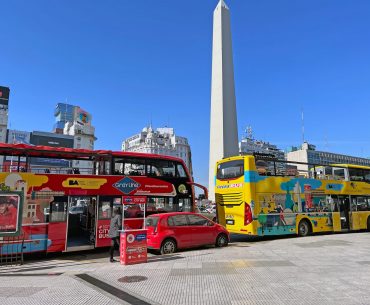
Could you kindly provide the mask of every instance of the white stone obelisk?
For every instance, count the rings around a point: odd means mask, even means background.
[[[220,0],[214,11],[213,22],[213,41],[212,64],[211,104],[210,131],[209,175],[209,199],[215,202],[215,163],[219,160],[225,157],[235,156],[239,154],[237,125],[236,104],[234,82],[234,76],[230,19],[229,9],[226,5],[223,0]]]

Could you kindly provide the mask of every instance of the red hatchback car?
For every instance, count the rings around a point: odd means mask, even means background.
[[[148,248],[158,251],[162,254],[174,253],[178,249],[188,248],[213,244],[217,247],[224,247],[228,245],[229,239],[229,232],[222,226],[199,214],[187,212],[173,212],[171,213],[153,214],[146,218],[147,240]]]

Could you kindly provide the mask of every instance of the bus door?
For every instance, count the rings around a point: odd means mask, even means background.
[[[48,236],[48,243],[47,252],[58,252],[65,251],[66,247],[67,220],[68,198],[67,196],[62,196],[58,197],[54,197],[54,201],[50,203],[49,213]]]
[[[95,244],[96,206],[96,197],[88,196],[70,196],[68,204],[67,227],[67,244],[66,251],[78,251],[82,250],[93,249]]]
[[[98,196],[97,212],[96,223],[95,243],[95,247],[106,247],[111,245],[111,239],[108,235],[110,225],[110,221],[112,216],[113,206],[116,206],[122,208],[122,197],[114,196]]]
[[[349,230],[350,228],[350,200],[349,196],[338,196],[338,207],[340,215],[341,229],[344,230]]]

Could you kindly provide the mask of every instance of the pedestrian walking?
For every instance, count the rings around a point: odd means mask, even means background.
[[[121,215],[121,211],[119,207],[114,207],[109,230],[108,235],[111,239],[110,256],[110,262],[114,262],[115,261],[113,257],[114,251],[115,249],[119,249],[119,230],[121,229],[122,221]]]

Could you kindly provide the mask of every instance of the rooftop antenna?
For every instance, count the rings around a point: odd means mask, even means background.
[[[305,143],[305,137],[304,132],[305,134],[304,125],[304,111],[302,106],[301,111],[301,116],[302,132],[302,144]]]
[[[246,130],[247,138],[252,139],[253,139],[253,130],[251,126],[247,126]]]

